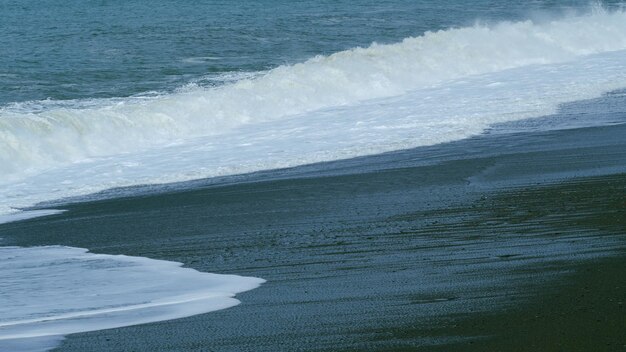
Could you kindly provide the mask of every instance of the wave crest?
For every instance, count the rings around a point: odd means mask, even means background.
[[[321,109],[356,104],[365,100],[400,95],[413,90],[445,84],[448,80],[531,65],[564,62],[583,55],[626,49],[626,12],[619,10],[610,12],[596,7],[590,14],[564,18],[543,23],[530,21],[501,23],[490,26],[478,24],[471,27],[448,29],[406,39],[399,43],[386,45],[373,44],[366,48],[356,48],[327,56],[318,56],[299,64],[278,67],[263,74],[218,87],[188,89],[172,94],[151,97],[79,102],[75,104],[51,104],[50,108],[30,111],[26,108],[6,107],[0,110],[0,173],[3,181],[14,181],[26,175],[36,174],[42,170],[96,157],[132,152],[196,137],[223,134],[242,125],[279,119]]]

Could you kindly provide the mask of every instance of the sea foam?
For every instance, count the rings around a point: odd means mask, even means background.
[[[57,103],[43,102],[5,106],[0,111],[0,212],[13,207],[26,207],[41,201],[90,193],[112,187],[178,181],[298,165],[458,140],[479,133],[493,123],[511,121],[553,113],[561,103],[596,97],[610,90],[626,87],[626,12],[597,9],[587,15],[573,16],[538,23],[527,21],[482,25],[431,32],[393,44],[351,49],[328,56],[319,56],[299,64],[281,66],[269,71],[214,88],[189,87],[176,93],[157,96]]]
[[[30,351],[51,349],[61,341],[63,335],[74,333],[126,326],[185,317],[231,307],[240,303],[233,296],[238,293],[257,288],[264,280],[256,278],[204,273],[188,268],[182,268],[180,263],[119,255],[90,254],[86,249],[57,246],[42,247],[0,247],[0,351]]]

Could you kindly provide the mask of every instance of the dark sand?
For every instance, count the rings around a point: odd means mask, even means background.
[[[237,296],[243,304],[230,309],[176,320],[69,336],[58,351],[335,351],[339,350],[432,351],[626,351],[626,124],[545,132],[502,134],[495,132],[464,141],[377,156],[240,177],[170,186],[168,192],[64,205],[68,212],[43,218],[0,225],[4,245],[33,245],[56,244],[88,248],[94,252],[134,255],[182,262],[201,271],[257,276],[269,281],[260,288]],[[624,112],[605,111],[613,120],[626,121]]]

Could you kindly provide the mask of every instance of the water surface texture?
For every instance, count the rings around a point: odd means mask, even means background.
[[[534,1],[530,2],[476,1],[470,5],[462,1],[412,1],[408,0],[378,1],[224,1],[207,0],[203,1],[179,0],[134,1],[106,0],[89,2],[50,0],[31,2],[8,0],[1,2],[0,41],[0,104],[45,99],[61,100],[127,96],[154,91],[170,91],[194,81],[207,86],[224,80],[219,74],[244,71],[253,72],[269,69],[287,63],[295,63],[319,54],[328,54],[358,46],[367,46],[373,42],[392,43],[427,31],[471,24],[476,19],[491,21],[520,19],[545,11],[560,11],[588,5],[586,1]]]
[[[236,174],[342,159],[458,140],[479,134],[493,124],[554,114],[561,104],[598,97],[610,91],[626,87],[626,14],[619,4],[553,4],[538,2],[520,8],[502,3],[483,3],[473,6],[398,1],[377,4],[260,2],[231,4],[203,3],[197,7],[185,2],[158,3],[142,9],[135,5],[104,3],[76,8],[45,3],[32,8],[10,4],[5,39],[8,50],[4,87],[16,87],[5,94],[7,102],[0,109],[0,212],[5,214],[43,201],[84,195],[115,187],[162,183]],[[49,16],[28,15],[28,11],[44,10]],[[228,33],[212,33],[213,25]],[[35,21],[54,21],[54,26],[41,24]],[[34,78],[48,82],[42,85],[32,82]]]

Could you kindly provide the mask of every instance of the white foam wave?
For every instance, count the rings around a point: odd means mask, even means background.
[[[562,103],[599,97],[604,92],[626,87],[626,50],[586,56],[569,62],[549,65],[536,65],[469,77],[434,87],[415,90],[399,96],[371,100],[354,105],[324,109],[271,121],[242,126],[232,131],[209,137],[202,137],[141,152],[102,158],[40,173],[0,187],[0,204],[8,204],[17,208],[25,208],[39,202],[71,196],[79,196],[115,187],[172,182],[295,166],[310,163],[333,160],[458,140],[481,133],[492,124],[553,114]]]
[[[285,66],[214,88],[189,86],[176,93],[119,99],[12,105],[0,110],[0,213],[61,197],[80,195],[112,187],[185,180],[305,164],[457,140],[479,133],[492,123],[516,120],[553,113],[560,103],[596,97],[607,91],[626,87],[626,12],[597,10],[589,14],[539,23],[528,21],[487,26],[483,25],[433,32],[392,45],[375,45],[313,58],[301,64]]]
[[[240,302],[232,297],[237,293],[258,287],[264,280],[255,278],[204,273],[183,267],[178,263],[138,257],[105,255],[88,253],[85,249],[57,246],[24,248],[20,247],[0,247],[0,346],[0,350],[18,350],[49,349],[60,341],[59,337],[67,334],[140,324],[150,322],[173,319],[231,307]]]
[[[534,64],[544,64],[567,61],[580,56],[626,48],[626,12],[596,11],[588,15],[568,18],[537,24],[530,21],[453,29],[433,32],[392,45],[373,45],[367,48],[358,48],[326,56],[319,56],[300,64],[279,67],[256,79],[245,79],[226,86],[210,89],[198,89],[145,100],[117,100],[103,106],[74,108],[63,106],[33,113],[4,108],[0,113],[0,181],[12,180],[50,168],[99,156],[138,151],[163,144],[193,137],[221,134],[241,125],[278,119],[328,107],[354,104],[360,101],[403,94],[408,91],[438,84],[451,79]]]

